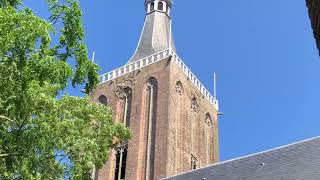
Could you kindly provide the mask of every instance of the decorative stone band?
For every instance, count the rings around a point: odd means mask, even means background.
[[[162,60],[166,59],[171,56],[173,60],[182,70],[193,84],[199,89],[202,94],[216,109],[218,111],[219,107],[218,104],[218,100],[214,98],[211,94],[198,79],[184,63],[172,49],[167,49],[160,52],[154,54],[150,56],[126,65],[112,71],[99,76],[100,80],[100,84],[104,83],[121,76],[125,75],[129,73],[147,66]]]

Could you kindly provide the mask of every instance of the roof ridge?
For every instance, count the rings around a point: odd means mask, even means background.
[[[251,154],[239,157],[224,161],[214,164],[208,166],[206,167],[220,165],[235,161],[235,160],[239,160],[247,158],[258,155],[263,154],[269,152],[275,151],[281,149],[282,149],[293,146],[298,144],[302,144],[303,143],[312,141],[316,139],[320,139],[320,136],[316,136],[316,137],[311,138],[299,141],[296,141],[296,142],[281,146],[267,150],[258,152],[256,153]]]

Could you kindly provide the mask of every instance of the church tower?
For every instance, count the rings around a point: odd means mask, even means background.
[[[173,39],[171,19],[172,0],[145,0],[146,16],[141,36],[135,53],[124,66],[100,76],[100,84],[92,94],[93,101],[107,105],[113,110],[113,117],[116,122],[122,123],[131,129],[132,137],[129,141],[112,150],[108,161],[103,168],[94,171],[94,178],[101,180],[155,180],[178,174],[218,162],[218,101],[201,83],[198,79],[177,55]]]

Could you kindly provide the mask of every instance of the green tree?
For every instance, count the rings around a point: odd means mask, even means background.
[[[69,81],[75,87],[85,84],[86,95],[90,93],[96,86],[99,80],[97,72],[99,67],[88,59],[86,47],[84,43],[84,32],[81,20],[82,15],[78,0],[47,0],[51,16],[46,20],[35,15],[32,10],[24,7],[21,0],[0,0],[0,179],[61,179],[65,178],[78,179],[90,179],[90,172],[93,167],[100,167],[106,162],[110,148],[130,138],[130,131],[123,126],[115,123],[112,118],[111,111],[108,107],[91,102],[89,97],[80,98],[61,94],[66,88]],[[57,37],[58,41],[54,44],[51,37]]]

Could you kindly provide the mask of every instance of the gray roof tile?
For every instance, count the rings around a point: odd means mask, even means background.
[[[315,138],[267,151],[223,162],[200,169],[182,174],[174,177],[168,178],[165,180],[243,180],[320,180],[320,137]]]

